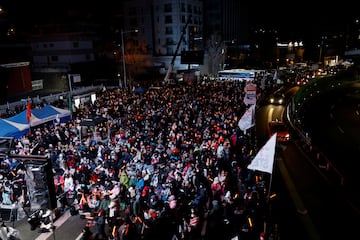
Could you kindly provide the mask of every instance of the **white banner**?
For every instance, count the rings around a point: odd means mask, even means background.
[[[247,168],[252,170],[256,170],[269,173],[272,174],[275,154],[276,140],[277,133],[274,133],[270,139],[267,142],[260,150],[254,158]]]

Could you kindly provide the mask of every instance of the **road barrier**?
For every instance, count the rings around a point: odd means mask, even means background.
[[[294,101],[290,101],[285,110],[286,112],[286,116],[287,120],[295,131],[296,131],[300,139],[298,144],[299,148],[303,150],[309,158],[313,165],[319,169],[325,177],[326,177],[327,181],[339,186],[343,186],[346,184],[346,180],[343,174],[333,164],[322,151],[312,144],[311,137],[305,132],[301,128],[301,124],[296,119],[294,120],[291,116],[294,114],[291,114],[290,110],[294,109],[292,105]]]

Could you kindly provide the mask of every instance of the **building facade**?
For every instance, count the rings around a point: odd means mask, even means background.
[[[179,69],[185,69],[189,66],[180,63],[180,56],[182,51],[185,51],[202,48],[202,43],[197,42],[203,39],[203,1],[199,0],[190,1],[188,0],[154,0],[150,1],[146,0],[124,1],[123,15],[124,19],[124,28],[122,31],[128,33],[125,39],[134,38],[138,44],[146,46],[148,54],[152,55],[154,63],[166,68],[168,68],[172,58],[174,55],[179,56],[176,60],[174,70]],[[140,30],[136,35],[129,32],[134,29]]]
[[[36,35],[31,36],[30,46],[31,44],[32,68],[32,72],[62,72],[66,73],[71,71],[71,65],[78,63],[91,62],[95,61],[95,52],[93,44],[93,36],[82,33],[60,33],[56,34]]]

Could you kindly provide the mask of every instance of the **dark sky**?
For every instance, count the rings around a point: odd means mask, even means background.
[[[309,27],[306,23],[316,25],[328,25],[333,24],[339,21],[343,21],[355,15],[358,10],[354,3],[349,4],[350,0],[336,1],[326,1],[322,0],[308,1],[293,1],[289,0],[265,1],[258,1],[250,0],[249,15],[253,21],[257,22],[272,23],[276,25],[283,25],[287,26],[292,25],[302,28]],[[65,13],[69,9],[74,8],[86,10],[89,9],[96,9],[99,13],[116,7],[122,0],[108,0],[103,3],[90,1],[80,0],[73,1],[67,0],[58,1],[40,0],[33,1],[11,0],[0,0],[0,4],[4,2],[19,13],[17,16],[19,19],[23,15],[27,17],[40,18],[56,18],[56,15]]]
[[[310,36],[317,32],[323,33],[345,29],[347,24],[353,21],[360,13],[354,3],[350,4],[346,3],[348,1],[314,1],[310,2],[298,1],[287,1],[282,0],[278,1],[265,1],[260,4],[256,4],[258,2],[254,0],[250,12],[250,21],[252,24],[256,24],[275,27],[280,30],[283,35],[286,34],[290,36],[301,36],[303,35]]]
[[[330,32],[345,28],[347,23],[350,23],[360,13],[355,5],[348,0],[338,1],[326,1],[322,0],[316,1],[291,1],[287,0],[267,1],[257,1],[251,0],[248,2],[249,16],[249,24],[253,25],[269,27],[279,30],[280,35],[287,36],[291,38],[300,38],[303,36],[312,36],[316,32]],[[31,24],[32,20],[50,23],[56,21],[65,15],[71,14],[70,9],[83,9],[83,13],[89,9],[96,9],[97,14],[102,14],[109,15],[108,12],[115,9],[122,0],[108,0],[103,3],[90,1],[80,0],[71,1],[69,0],[56,1],[42,0],[31,1],[13,0],[0,0],[0,4],[8,6],[12,10],[14,20]],[[83,18],[88,16],[84,13]]]
[[[8,9],[9,15],[15,21],[21,23],[27,23],[29,24],[35,22],[47,23],[60,22],[64,19],[64,16],[73,16],[77,15],[86,19],[90,14],[94,13],[100,16],[104,16],[109,15],[116,5],[116,1],[112,0],[107,1],[103,4],[98,2],[81,0],[70,1],[70,0],[55,1],[41,0],[32,1],[12,0],[0,0],[0,4],[4,1],[7,11]]]

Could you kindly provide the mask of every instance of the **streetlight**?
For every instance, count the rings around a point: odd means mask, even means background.
[[[324,41],[326,38],[326,36],[322,36],[321,38],[321,42],[319,46],[318,44],[319,50],[319,63],[322,63],[322,60],[323,56],[322,56],[324,48]]]
[[[122,48],[120,49],[122,49],[123,71],[123,76],[125,89],[127,88],[127,84],[126,71],[125,54],[124,39],[124,34],[127,33],[134,32],[138,32],[138,30],[137,29],[133,30],[125,31],[121,30],[121,42]],[[120,82],[120,78],[119,81],[119,87],[121,86]]]

